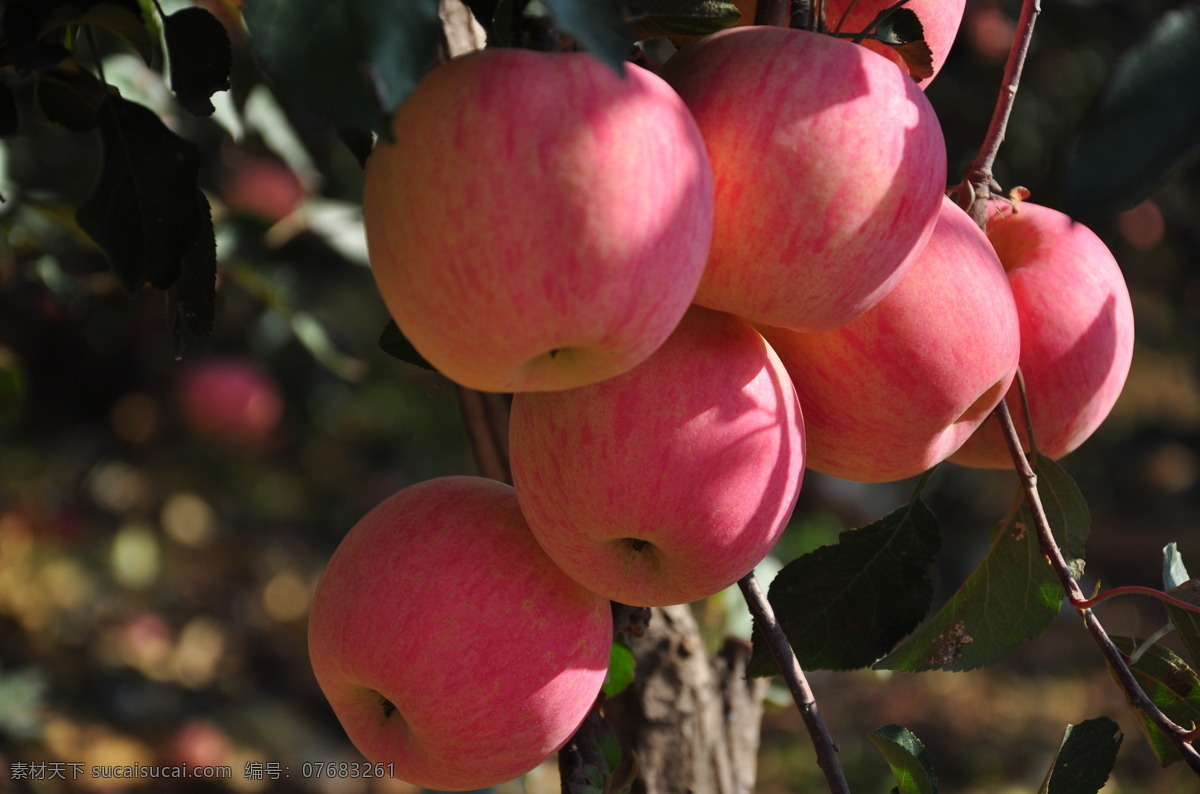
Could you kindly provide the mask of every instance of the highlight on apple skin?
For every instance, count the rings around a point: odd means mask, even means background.
[[[419,786],[451,790],[481,788],[514,779],[538,765],[569,739],[595,700],[606,674],[613,635],[610,602],[580,587],[555,566],[532,538],[510,486],[477,477],[458,476],[428,480],[401,490],[375,507],[347,534],[331,558],[315,590],[309,622],[309,651],[316,679],[351,741],[369,761],[394,763],[397,777]]]
[[[665,64],[661,75],[680,93],[695,117],[707,145],[715,182],[715,225],[710,256],[694,302],[755,322],[806,331],[827,330],[854,319],[882,299],[900,278],[931,233],[946,183],[946,153],[941,128],[931,104],[913,81],[884,58],[850,42],[802,30],[755,26],[729,28],[685,47]]]
[[[591,54],[490,49],[457,58],[431,70],[399,108],[393,123],[395,143],[381,142],[367,163],[363,204],[372,271],[387,308],[413,346],[447,377],[472,389],[499,392],[570,388],[617,375],[645,359],[665,340],[694,297],[710,246],[713,217],[712,178],[704,143],[685,104],[658,75],[626,63],[624,80]]]
[[[987,234],[1006,269],[1015,299],[1021,326],[1020,368],[1025,384],[1038,453],[1057,460],[1079,447],[1108,416],[1123,388],[1131,365],[1134,342],[1134,318],[1129,292],[1121,270],[1109,249],[1094,232],[1057,210],[1025,201],[1016,206],[996,204],[990,210]],[[987,423],[950,459],[957,464],[986,468],[1012,468],[1014,463],[997,424]],[[1026,452],[1030,451],[1026,419],[1018,388],[1014,385],[1005,398]]]
[[[899,480],[922,473],[958,449],[998,404],[1015,376],[1021,342],[1017,309],[1002,266],[983,232],[958,205],[944,197],[938,223],[928,243],[898,286],[879,304],[859,318],[835,330],[812,334],[767,327],[759,327],[788,369],[805,412],[809,468],[844,479],[871,482]]]
[[[961,26],[967,0],[909,0],[904,7],[915,13],[922,24],[924,39],[931,51],[933,75],[918,83],[923,88],[927,87],[941,69]],[[870,26],[880,12],[894,5],[894,0],[826,0],[826,20],[831,30],[837,28],[842,33],[857,33]],[[907,73],[907,68],[893,47],[873,39],[865,39],[861,45],[893,61]]]
[[[645,362],[621,376],[575,390],[514,395],[510,425],[510,457],[517,496],[536,538],[561,568],[586,587],[613,600],[636,606],[680,604],[702,599],[735,583],[767,554],[783,530],[797,500],[804,469],[805,428],[795,393],[780,360],[751,325],[733,316],[693,306],[669,340]]]

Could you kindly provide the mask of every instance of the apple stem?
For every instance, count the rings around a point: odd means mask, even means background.
[[[749,609],[776,660],[813,742],[818,764],[826,778],[831,794],[850,794],[850,790],[838,757],[838,747],[822,717],[806,677],[782,628],[776,619],[772,608],[752,571],[738,582]]]
[[[993,413],[999,422],[1023,488],[1026,503],[1029,508],[1038,534],[1040,547],[1057,575],[1071,605],[1079,611],[1087,629],[1107,660],[1115,677],[1131,705],[1153,723],[1174,746],[1193,772],[1200,774],[1200,752],[1191,743],[1194,736],[1166,716],[1142,689],[1130,668],[1127,657],[1115,644],[1097,617],[1073,576],[1053,534],[1037,486],[1037,477],[1024,451],[1005,400],[1001,400]]]
[[[470,438],[471,446],[480,475],[511,485],[512,481],[507,445],[509,399],[507,395],[480,392],[457,385],[458,398],[463,419]]]
[[[1017,24],[1017,30],[1005,67],[1001,87],[989,126],[979,153],[969,166],[964,180],[957,189],[959,203],[981,228],[986,228],[987,211],[988,203],[997,187],[993,176],[993,167],[1009,121],[1036,20],[1041,11],[1040,0],[1023,0]]]

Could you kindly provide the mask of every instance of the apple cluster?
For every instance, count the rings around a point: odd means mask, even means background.
[[[373,509],[344,538],[319,582],[310,616],[310,650],[316,678],[356,747],[419,786],[472,789],[511,779],[563,746],[593,704],[605,678],[613,628],[609,602],[651,607],[700,600],[737,582],[768,554],[791,517],[806,469],[867,482],[910,478],[947,459],[971,466],[1013,466],[1006,445],[985,419],[1006,397],[1044,455],[1060,457],[1078,446],[1106,416],[1124,383],[1132,350],[1132,311],[1119,267],[1096,235],[1054,210],[1028,203],[995,203],[986,233],[946,196],[947,164],[941,126],[920,86],[893,56],[827,34],[742,25],[685,45],[658,73],[628,62],[622,78],[589,54],[490,49],[453,59],[428,73],[394,115],[394,142],[380,142],[367,165],[363,210],[374,277],[389,312],[416,349],[448,378],[473,389],[513,394],[509,443],[514,486],[473,477],[443,477],[406,488]],[[963,3],[914,0],[939,68],[962,16]],[[889,1],[828,3],[833,13],[855,8],[844,24],[865,26]],[[1030,417],[1015,389],[1018,367],[1024,374]]]

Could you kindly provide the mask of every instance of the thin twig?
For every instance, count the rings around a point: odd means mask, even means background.
[[[823,719],[805,675],[781,627],[775,617],[772,607],[758,584],[753,570],[738,582],[757,627],[762,633],[779,667],[808,730],[815,749],[818,764],[826,778],[831,794],[849,794],[850,790],[838,757],[838,748]]]
[[[512,485],[512,476],[509,464],[507,439],[508,425],[508,400],[505,395],[480,392],[461,386],[456,386],[463,420],[468,433],[477,467],[482,476]]]
[[[759,0],[755,8],[754,25],[759,26],[772,26],[789,27],[791,20],[791,0]]]
[[[1001,88],[985,138],[979,153],[969,166],[966,177],[959,188],[958,202],[981,228],[986,224],[988,203],[995,188],[993,168],[998,151],[1005,135],[1037,16],[1041,11],[1040,0],[1023,0],[1015,38],[1006,63]]]
[[[1037,477],[1023,451],[1021,443],[1005,400],[1001,400],[994,413],[999,422],[1022,485],[1025,497],[1037,531],[1042,552],[1048,559],[1072,605],[1079,611],[1087,629],[1102,652],[1132,707],[1146,716],[1175,747],[1183,759],[1194,772],[1200,775],[1200,752],[1190,743],[1190,731],[1178,725],[1166,716],[1141,688],[1128,664],[1125,654],[1117,647],[1092,610],[1084,605],[1087,601],[1072,574],[1053,534],[1037,488]]]
[[[1088,599],[1072,602],[1072,605],[1078,609],[1089,609],[1112,597],[1124,595],[1142,595],[1152,597],[1166,604],[1191,612],[1200,613],[1200,605],[1191,604],[1174,597],[1163,591],[1154,588],[1132,585],[1113,588],[1102,592]]]

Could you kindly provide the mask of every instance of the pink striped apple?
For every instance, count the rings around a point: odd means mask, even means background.
[[[533,539],[510,486],[476,477],[447,477],[414,484],[383,501],[357,523],[334,552],[314,592],[309,622],[309,652],[316,679],[351,741],[373,763],[393,763],[396,776],[417,786],[455,790],[482,788],[516,778],[541,763],[569,739],[593,703],[606,676],[613,624],[609,602],[577,585],[553,564]]]
[[[694,302],[756,322],[806,331],[827,330],[849,321],[874,305],[896,284],[933,229],[946,180],[946,154],[941,129],[931,105],[916,84],[884,58],[844,40],[800,30],[752,26],[727,29],[685,47],[667,62],[662,73],[691,108],[707,146],[714,174],[716,211],[712,250]]]
[[[1015,299],[1021,327],[1020,367],[1026,386],[1035,439],[1040,453],[1054,460],[1072,452],[1090,436],[1108,415],[1123,388],[1131,364],[1134,338],[1134,320],[1130,297],[1121,269],[1109,249],[1091,230],[1058,211],[1025,201],[1015,208],[1005,203],[993,206],[986,232],[1006,269]],[[1013,461],[996,423],[988,422],[950,460],[974,467],[1012,468]],[[1026,451],[1030,450],[1025,417],[1019,393],[1014,385],[1006,399]]]
[[[711,171],[702,139],[687,108],[666,83],[649,71],[626,63],[624,80],[590,54],[493,49],[462,56],[430,71],[394,116],[394,143],[381,142],[368,161],[363,202],[367,240],[373,273],[388,310],[416,349],[447,377],[471,388],[498,392],[569,388],[617,375],[649,356],[668,336],[694,297],[710,245],[713,215]]]
[[[609,598],[631,605],[650,606],[692,602],[720,591],[746,574],[766,555],[780,535],[796,502],[804,469],[804,426],[793,388],[778,357],[748,322],[695,306],[660,350],[629,372],[597,384],[566,391],[516,394],[512,403],[510,451],[514,481],[520,503],[533,532],[552,559],[579,583]]]
[[[1003,269],[985,235],[956,204],[944,198],[938,223],[929,241],[899,285],[877,306],[845,326],[819,334],[764,327],[760,329],[785,363],[804,409],[808,434],[808,464],[813,470],[847,479],[872,482],[898,480],[921,473],[952,454],[990,414],[1015,377],[1020,343],[1016,305]]]
[[[920,82],[921,87],[927,87],[942,67],[961,25],[965,8],[965,0],[909,0],[904,7],[914,12],[922,24],[925,41],[932,53],[933,75]],[[870,26],[880,12],[894,5],[894,0],[826,0],[826,16],[829,27],[844,33],[858,33]],[[875,40],[865,39],[862,45],[894,61],[907,72],[907,68],[894,48]]]

